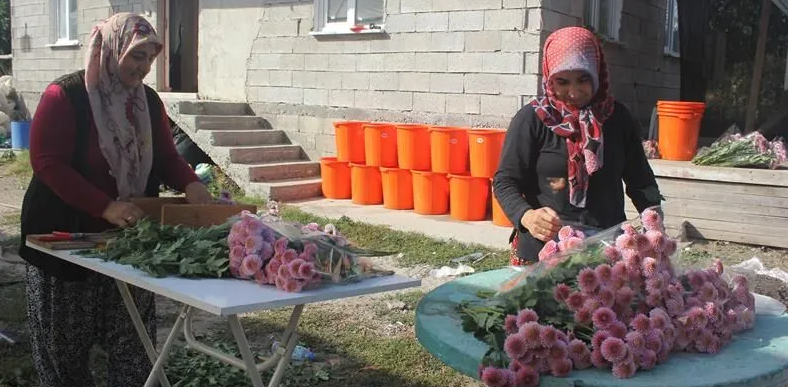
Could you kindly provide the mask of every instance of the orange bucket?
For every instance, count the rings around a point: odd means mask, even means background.
[[[431,166],[430,155],[430,135],[427,126],[418,124],[397,124],[397,140],[398,160],[400,168],[414,170],[429,171]]]
[[[696,153],[702,115],[699,113],[679,113],[658,111],[658,138],[659,148],[662,159],[678,161],[690,161]]]
[[[413,209],[414,204],[413,197],[413,192],[412,173],[408,169],[390,168],[381,167],[383,194],[383,204],[385,208],[396,210],[406,210]]]
[[[503,227],[513,227],[513,225],[504,212],[493,192],[491,195],[492,199],[492,224]]]
[[[351,172],[351,197],[353,203],[363,205],[373,205],[382,204],[383,200],[381,174],[379,167],[358,164],[350,164]]]
[[[428,171],[412,171],[414,210],[417,214],[428,215],[441,215],[449,212],[449,181],[447,175]]]
[[[383,167],[397,167],[397,132],[396,128],[393,124],[375,123],[368,123],[363,125],[364,131],[365,157],[367,165]]]
[[[469,155],[468,146],[468,133],[466,129],[454,127],[430,127],[431,166],[432,171],[440,173],[463,174],[468,172]]]
[[[364,131],[363,126],[366,122],[356,121],[340,121],[334,122],[336,147],[337,151],[337,161],[365,164],[364,135]]]
[[[480,221],[486,219],[488,199],[491,191],[489,178],[476,177],[465,175],[449,175],[450,185],[450,214],[452,218],[465,221]]]
[[[332,199],[351,199],[351,173],[349,164],[345,162],[340,162],[334,157],[324,157],[320,159],[321,181],[323,195],[327,198]]]
[[[487,129],[485,130],[472,130],[468,131],[470,166],[470,175],[474,177],[486,178],[488,179],[492,178],[498,166],[501,152],[506,131],[502,130]]]

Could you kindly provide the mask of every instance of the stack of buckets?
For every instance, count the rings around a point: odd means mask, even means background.
[[[325,157],[321,159],[322,190],[325,197],[333,199],[352,199],[353,203],[363,205],[383,204],[385,208],[396,210],[410,210],[423,215],[449,215],[455,219],[465,221],[481,221],[487,218],[488,203],[492,202],[493,223],[500,226],[512,227],[492,194],[491,180],[499,162],[505,131],[493,129],[472,129],[414,124],[345,121],[334,123],[336,139],[337,157]]]
[[[705,103],[699,102],[665,101],[657,101],[657,112],[659,119],[658,140],[659,150],[662,160],[689,161],[695,156],[699,137],[701,121],[705,112]]]

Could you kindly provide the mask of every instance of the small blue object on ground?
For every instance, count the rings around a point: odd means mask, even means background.
[[[632,379],[616,379],[609,370],[575,370],[566,378],[542,376],[540,387],[567,387],[571,386],[598,387],[781,387],[788,385],[788,314],[779,316],[769,315],[757,315],[755,328],[736,336],[732,342],[716,355],[680,353],[675,353],[668,362],[658,365],[653,371],[639,371]],[[461,301],[476,299],[479,290],[495,291],[498,285],[514,273],[507,268],[468,276],[445,284],[428,293],[419,304],[416,311],[416,335],[422,346],[442,362],[466,375],[477,378],[478,366],[488,346],[462,330],[460,317],[455,308]]]
[[[19,150],[24,150],[29,149],[30,121],[11,121],[11,143],[12,149]]]

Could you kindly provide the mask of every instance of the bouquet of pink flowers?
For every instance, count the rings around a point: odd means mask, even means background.
[[[780,138],[769,141],[758,131],[745,135],[743,135],[733,126],[719,139],[710,146],[699,150],[692,162],[697,165],[710,166],[767,168],[776,169],[787,160],[785,144]]]
[[[507,293],[460,305],[464,329],[490,345],[490,349],[481,362],[478,375],[486,385],[500,387],[526,387],[539,385],[540,375],[566,376],[574,369],[598,368],[609,369],[619,378],[631,378],[639,369],[648,370],[667,360],[676,351],[715,353],[730,341],[734,333],[753,327],[755,322],[755,301],[745,277],[735,276],[729,285],[721,276],[724,267],[718,260],[712,268],[692,271],[677,275],[670,259],[676,251],[676,242],[665,234],[660,215],[651,209],[642,213],[639,227],[631,223],[621,224],[612,242],[607,231],[599,242],[589,243],[587,239],[574,248],[546,247],[543,262],[557,259],[550,267]],[[576,232],[566,228],[563,241],[578,237]]]
[[[261,216],[245,212],[232,222],[232,227],[227,238],[230,258],[230,272],[235,278],[252,279],[261,284],[275,285],[279,289],[289,292],[296,292],[319,285],[325,281],[336,283],[355,281],[375,276],[389,275],[393,272],[377,270],[366,257],[391,255],[393,253],[365,250],[354,247],[343,237],[339,235],[334,225],[327,225],[323,231],[316,223],[305,226],[294,223],[286,222],[271,213],[269,208],[269,214]]]

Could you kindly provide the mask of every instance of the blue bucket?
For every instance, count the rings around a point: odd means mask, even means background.
[[[19,150],[29,149],[29,143],[30,121],[12,121],[11,124],[11,141],[12,149]]]

